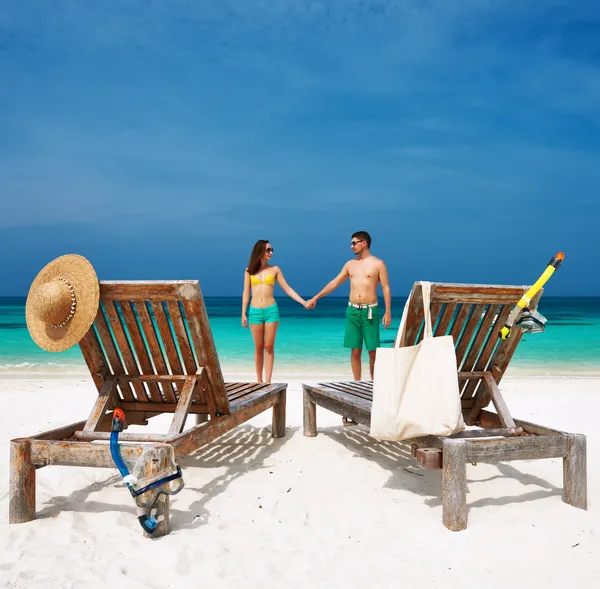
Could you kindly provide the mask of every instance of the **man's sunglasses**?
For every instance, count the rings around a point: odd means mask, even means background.
[[[266,251],[268,253],[273,253],[274,251],[274,249],[272,248],[266,248],[265,252]]]
[[[359,241],[351,241],[351,246],[354,247],[358,244],[362,242],[363,241],[365,240],[361,240]]]

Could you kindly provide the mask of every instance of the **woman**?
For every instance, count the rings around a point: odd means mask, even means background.
[[[257,381],[263,383],[263,366],[266,383],[271,383],[274,360],[274,344],[280,317],[278,307],[274,297],[274,286],[276,280],[287,295],[294,300],[306,307],[306,301],[295,292],[286,282],[280,268],[269,264],[273,254],[273,248],[267,240],[258,240],[253,247],[248,265],[244,275],[244,287],[242,301],[242,316],[241,321],[244,328],[250,325],[255,347],[255,362]],[[252,288],[252,301],[250,305],[248,317],[246,313]]]

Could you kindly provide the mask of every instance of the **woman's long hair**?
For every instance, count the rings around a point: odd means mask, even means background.
[[[258,240],[253,247],[248,265],[247,270],[250,275],[254,275],[258,273],[261,265],[261,261],[266,249],[266,245],[270,242],[267,240]]]

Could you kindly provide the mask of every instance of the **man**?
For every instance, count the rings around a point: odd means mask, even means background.
[[[346,321],[344,347],[351,349],[351,364],[354,380],[361,380],[361,359],[363,340],[368,351],[371,379],[373,379],[376,350],[380,345],[379,322],[380,316],[377,295],[377,284],[381,284],[385,305],[385,313],[381,322],[386,329],[391,323],[391,296],[387,270],[383,261],[370,253],[371,237],[365,230],[352,234],[351,246],[356,258],[348,261],[343,267],[341,272],[307,303],[307,308],[314,308],[318,299],[329,294],[349,278],[350,282],[350,297],[346,313]]]

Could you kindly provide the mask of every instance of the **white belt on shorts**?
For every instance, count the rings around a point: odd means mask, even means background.
[[[377,307],[378,303],[377,302],[369,304],[359,304],[353,303],[349,301],[347,306],[352,307],[358,309],[363,309],[367,308],[369,310],[368,315],[368,320],[372,319],[372,311],[373,307]]]

